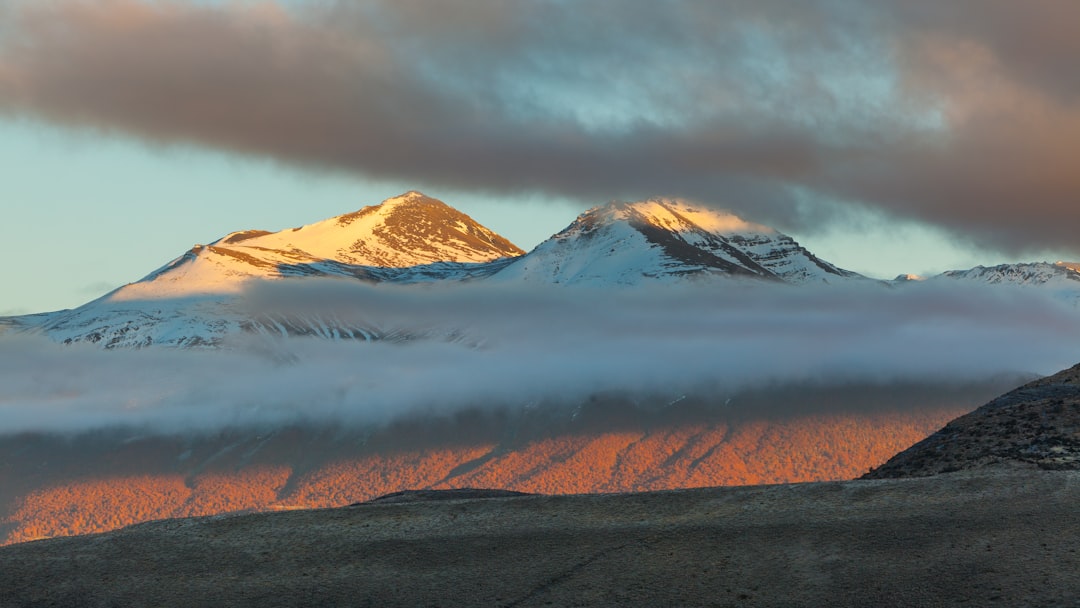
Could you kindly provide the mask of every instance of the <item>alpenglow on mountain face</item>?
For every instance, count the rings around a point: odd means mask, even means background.
[[[455,264],[477,264],[523,255],[523,251],[501,236],[439,200],[412,191],[377,205],[301,227],[274,232],[251,230],[232,233],[208,245],[200,245],[140,281],[121,288],[108,297],[115,299],[151,299],[199,294],[236,292],[241,289],[246,279],[306,276],[339,276],[373,280],[402,279],[412,274],[401,270],[443,264],[447,267],[425,269],[441,275],[455,276],[467,269],[448,266]]]
[[[671,199],[606,204],[588,211],[528,254],[452,207],[418,192],[409,192],[377,205],[302,227],[272,233],[252,230],[232,233],[208,245],[199,245],[145,277],[73,310],[0,319],[0,332],[33,332],[62,343],[89,342],[104,348],[152,346],[218,347],[236,335],[313,336],[330,339],[394,340],[419,338],[414,327],[388,327],[379,319],[363,318],[363,310],[350,310],[347,318],[318,311],[293,309],[286,313],[248,307],[250,289],[266,282],[286,282],[304,289],[306,279],[323,276],[372,284],[495,281],[503,284],[574,285],[605,288],[685,282],[726,281],[806,285],[873,281],[819,259],[786,235],[726,213]],[[1055,296],[1080,303],[1080,273],[1073,266],[1061,264],[1022,264],[941,274],[934,280],[956,280],[1053,288]],[[454,334],[450,327],[424,333],[431,338]]]
[[[325,313],[253,314],[244,299],[250,287],[266,281],[300,281],[312,277],[333,277],[375,283],[405,284],[471,280],[583,285],[600,287],[668,282],[735,279],[796,284],[864,278],[816,258],[790,238],[764,226],[750,224],[730,214],[667,199],[609,204],[592,209],[528,254],[459,211],[418,192],[410,192],[349,214],[275,233],[251,230],[232,233],[210,244],[197,246],[144,278],[73,310],[4,320],[8,330],[36,332],[62,343],[89,342],[107,348],[159,345],[194,347],[219,346],[231,336],[254,334],[372,340],[416,337],[409,328],[385,328],[378,319],[355,320],[362,310],[348,319],[327,317]]]
[[[238,292],[250,278],[273,279],[308,276],[338,276],[378,282],[404,283],[448,279],[480,278],[496,273],[500,279],[589,284],[599,286],[716,275],[804,283],[864,277],[819,260],[789,237],[764,226],[748,223],[733,215],[672,200],[653,200],[635,203],[613,203],[590,210],[528,254],[494,232],[442,202],[414,191],[373,206],[306,226],[277,232],[247,231],[232,233],[207,246],[198,246],[152,274],[109,295],[113,299],[153,299],[198,294]]]
[[[244,299],[245,291],[262,281],[294,281],[312,277],[332,277],[363,281],[406,283],[454,280],[490,275],[523,251],[504,238],[442,202],[413,191],[352,213],[276,233],[253,230],[232,233],[208,245],[199,245],[140,280],[75,309],[5,320],[0,330],[41,333],[54,341],[66,343],[87,342],[108,348],[160,345],[187,347],[219,346],[229,337],[250,333],[273,335],[307,335],[338,339],[381,339],[398,334],[397,330],[381,328],[378,322],[326,317],[325,313],[276,316],[262,309],[255,315]]]

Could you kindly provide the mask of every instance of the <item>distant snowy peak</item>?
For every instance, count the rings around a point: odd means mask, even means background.
[[[117,300],[145,299],[234,292],[241,290],[245,279],[299,276],[336,276],[375,280],[399,280],[407,282],[411,278],[463,278],[471,271],[462,265],[477,265],[524,254],[518,247],[461,212],[436,199],[412,191],[377,205],[301,227],[275,232],[252,230],[234,232],[208,245],[197,245],[183,255],[139,281],[122,288],[106,297]],[[407,272],[394,272],[395,269],[413,269]]]
[[[926,277],[916,274],[907,273],[898,275],[892,282],[897,283],[922,282],[926,280]]]
[[[990,267],[979,266],[966,270],[954,270],[945,272],[934,278],[939,278],[997,284],[1034,285],[1034,286],[1057,285],[1074,289],[1080,289],[1080,264],[1061,262],[1054,263],[1044,262],[1022,263],[1004,264]]]
[[[978,266],[965,270],[951,270],[929,278],[927,282],[933,284],[955,283],[976,284],[1037,289],[1052,296],[1056,299],[1080,308],[1080,263],[1059,262],[1054,263],[1044,262],[1003,264],[994,266]]]
[[[928,277],[910,274],[901,274],[890,282],[894,285],[902,285],[917,282],[926,282],[930,284],[956,283],[1027,287],[1038,288],[1062,300],[1080,304],[1080,263],[1058,261],[1054,263],[1047,262],[1011,263],[989,266],[978,266],[968,269],[952,270]]]
[[[580,216],[569,226],[497,274],[499,278],[570,284],[634,284],[653,279],[679,279],[718,275],[799,283],[820,282],[863,277],[824,262],[800,246],[793,239],[770,228],[748,222],[732,214],[673,199],[652,199],[636,203],[614,202],[590,210]]]

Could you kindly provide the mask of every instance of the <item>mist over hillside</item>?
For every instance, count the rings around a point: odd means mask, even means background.
[[[84,345],[59,346],[33,337],[7,336],[0,342],[3,432],[80,430],[118,425],[168,430],[213,430],[231,425],[337,421],[379,425],[408,416],[448,414],[470,408],[531,408],[543,403],[572,404],[607,391],[665,403],[693,393],[731,400],[726,407],[740,409],[739,393],[769,386],[923,385],[960,386],[1009,374],[1046,374],[1075,360],[1080,317],[1066,304],[1026,291],[1001,288],[916,285],[898,291],[877,286],[825,287],[687,285],[659,290],[538,289],[503,285],[404,287],[310,280],[296,286],[284,282],[255,285],[247,295],[251,314],[363,316],[400,339],[369,342],[242,336],[218,351],[196,352],[168,349],[105,352]],[[800,403],[782,405],[800,412]]]

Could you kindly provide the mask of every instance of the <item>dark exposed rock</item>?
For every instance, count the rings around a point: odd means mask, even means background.
[[[1024,385],[951,422],[933,435],[898,454],[881,466],[865,475],[866,479],[925,476],[962,470],[997,467],[1061,470],[1080,470],[1080,364],[1054,375]]]

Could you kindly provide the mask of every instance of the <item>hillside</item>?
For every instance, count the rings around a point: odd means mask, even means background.
[[[1054,375],[1031,382],[993,400],[970,413],[960,417],[866,475],[866,479],[921,476],[971,469],[1004,468],[1080,470],[1080,364]]]
[[[102,532],[154,519],[210,515],[248,510],[338,507],[400,490],[489,487],[548,494],[645,491],[681,488],[850,479],[881,463],[967,409],[957,403],[913,411],[893,410],[772,416],[730,417],[708,403],[697,409],[642,410],[614,400],[570,412],[539,410],[524,414],[471,412],[449,419],[403,422],[382,430],[348,425],[226,429],[216,433],[148,434],[137,429],[102,430],[72,434],[25,434],[0,436],[0,545],[46,537]]]
[[[1074,508],[1080,498],[1080,472],[1041,471],[1036,474],[958,474],[933,478],[704,489],[636,494],[522,497],[379,503],[339,509],[272,513],[153,522],[102,535],[48,540],[0,548],[0,594],[7,606],[101,607],[118,605],[339,606],[837,606],[1075,606],[1080,600],[1080,557],[1074,543],[1080,531]]]

